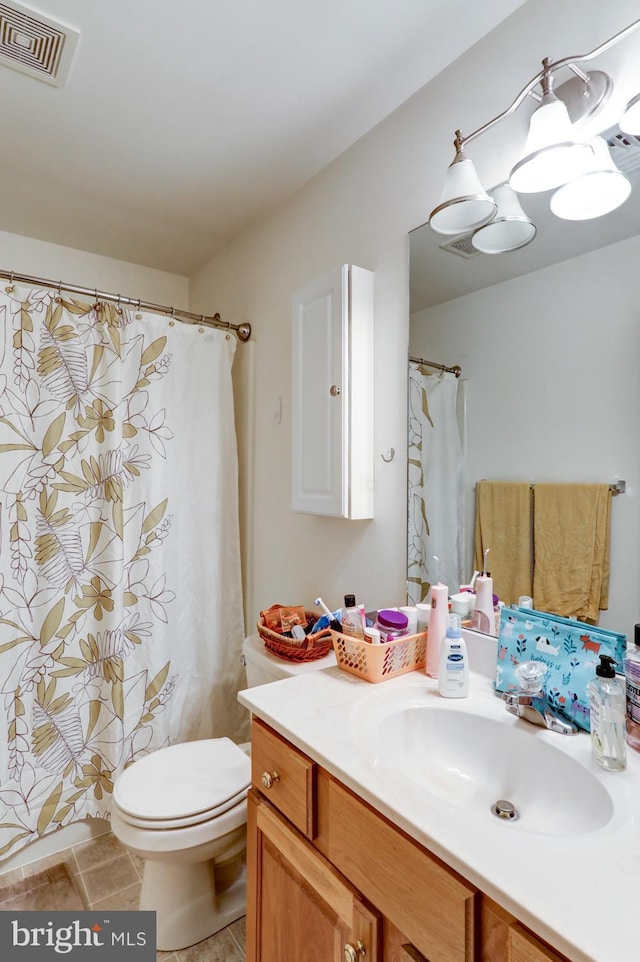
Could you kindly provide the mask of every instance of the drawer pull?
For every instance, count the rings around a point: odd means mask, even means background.
[[[268,773],[270,772],[262,772],[261,781],[265,789],[270,789],[276,783],[280,780],[279,772]]]
[[[358,962],[358,960],[366,955],[366,950],[364,944],[359,940],[355,945],[352,943],[346,943],[344,947],[344,962]]]

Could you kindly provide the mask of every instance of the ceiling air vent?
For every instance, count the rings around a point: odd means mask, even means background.
[[[66,80],[74,51],[80,33],[18,3],[0,3],[0,63],[55,86],[62,86]]]
[[[482,253],[473,246],[471,241],[472,233],[468,233],[457,237],[452,240],[440,245],[440,249],[456,254],[465,258],[473,257]]]
[[[610,131],[603,134],[609,146],[612,158],[619,170],[626,174],[632,173],[640,169],[640,137],[621,132],[617,126]]]

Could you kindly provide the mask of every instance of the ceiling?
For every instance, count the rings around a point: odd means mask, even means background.
[[[523,0],[394,0],[267,0],[181,0],[109,0],[103,3],[80,0],[26,0],[31,9],[81,32],[65,86],[52,86],[5,66],[0,66],[0,201],[3,230],[188,276],[251,223],[266,215],[513,11]]]

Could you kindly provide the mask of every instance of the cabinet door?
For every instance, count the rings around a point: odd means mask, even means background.
[[[258,795],[252,791],[248,798],[247,919],[246,962],[344,962],[346,945],[352,945],[356,957],[366,962],[381,962],[379,947],[380,925],[378,917],[320,854]]]
[[[373,273],[354,266],[343,266],[299,291],[293,296],[292,411],[292,506],[294,511],[356,519],[371,518],[373,514]]]
[[[518,923],[514,923],[509,930],[509,962],[566,962],[566,960],[540,941],[530,932],[525,929]]]
[[[526,929],[511,915],[487,897],[483,895],[481,905],[481,941],[479,953],[479,962],[568,962],[568,960],[538,939],[534,934]]]

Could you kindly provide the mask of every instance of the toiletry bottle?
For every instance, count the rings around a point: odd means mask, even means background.
[[[364,630],[364,641],[373,644],[381,645],[381,634],[379,629],[374,626],[367,626]]]
[[[454,698],[467,697],[469,684],[469,672],[466,645],[461,633],[461,620],[459,615],[452,613],[449,617],[449,622],[445,638],[441,646],[438,682],[438,689],[441,696]]]
[[[475,583],[476,587],[476,597],[474,610],[472,618],[472,626],[478,630],[490,635],[496,635],[496,621],[493,600],[493,580],[490,575],[484,573],[478,576]]]
[[[378,613],[375,625],[374,626],[379,632],[381,642],[393,641],[402,636],[408,635],[408,620],[405,614],[399,611],[392,609],[382,609]]]
[[[626,741],[629,746],[636,751],[640,751],[640,624],[636,624],[634,631],[634,647],[628,649],[623,659],[623,667],[626,680]]]
[[[344,595],[344,606],[342,610],[341,617],[342,633],[349,636],[363,639],[362,614],[362,610],[356,604],[355,597],[352,593]]]
[[[411,636],[418,632],[418,611],[416,606],[407,605],[405,606],[400,606],[399,610],[407,616],[408,622],[408,632]]]
[[[606,770],[623,770],[626,766],[625,717],[625,700],[623,686],[616,678],[614,666],[615,662],[609,655],[599,655],[600,663],[596,668],[596,677],[590,681],[587,688],[590,706],[591,745],[594,758]]]
[[[429,623],[431,610],[431,604],[419,603],[416,605],[417,613],[417,631],[420,633],[427,631]]]
[[[427,639],[426,672],[432,678],[438,678],[441,645],[446,634],[448,615],[448,587],[440,582],[431,586],[431,613],[429,622]]]

